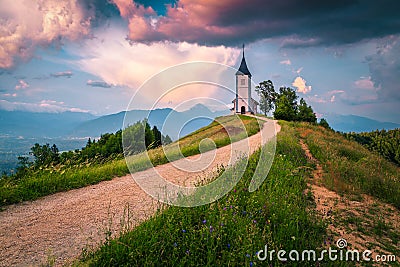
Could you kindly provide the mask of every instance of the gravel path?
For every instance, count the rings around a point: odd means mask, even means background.
[[[121,229],[121,221],[128,208],[132,224],[139,223],[153,215],[159,204],[142,190],[129,175],[86,187],[54,194],[35,201],[8,206],[4,211],[0,212],[0,266],[36,266],[54,260],[57,265],[67,264],[75,259],[83,250],[95,247],[106,238],[106,233],[109,229],[115,236]],[[262,131],[248,138],[227,146],[195,156],[190,157],[155,167],[156,171],[176,184],[185,185],[191,184],[205,175],[209,175],[215,172],[218,166],[223,165],[233,164],[236,152],[249,145],[251,153],[281,129],[276,121],[266,120]],[[155,172],[152,168],[141,172],[134,173],[135,178],[145,178]],[[194,172],[181,171],[188,165],[195,166],[205,165],[205,169]]]

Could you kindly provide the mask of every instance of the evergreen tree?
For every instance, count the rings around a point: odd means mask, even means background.
[[[153,147],[157,147],[161,145],[162,143],[162,135],[161,133],[156,126],[153,126],[152,133],[153,131],[154,139],[154,143]]]
[[[308,106],[306,102],[302,97],[300,100],[300,104],[298,107],[298,109],[297,120],[302,121],[313,123],[316,123],[317,121],[317,120],[316,116],[311,107],[312,106]]]
[[[331,131],[331,128],[326,119],[322,118],[321,117],[319,124],[321,126],[327,129],[330,129]]]
[[[144,126],[145,144],[146,148],[151,148],[155,140],[154,137],[154,135],[149,124],[147,119],[146,118],[143,122]]]
[[[168,136],[170,135],[166,135],[165,137],[163,136],[162,144],[165,145],[172,143],[172,139]]]

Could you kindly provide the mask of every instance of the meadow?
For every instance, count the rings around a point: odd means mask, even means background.
[[[308,212],[311,201],[304,191],[307,187],[307,180],[310,174],[310,169],[305,156],[298,142],[293,128],[284,125],[282,131],[279,135],[274,162],[266,180],[258,190],[252,193],[248,191],[249,183],[254,174],[257,164],[267,162],[266,154],[261,153],[261,149],[254,153],[249,159],[245,173],[233,190],[222,198],[210,204],[190,208],[168,207],[161,208],[157,214],[131,231],[122,232],[120,237],[113,239],[107,239],[98,251],[82,255],[82,261],[75,264],[79,266],[234,266],[250,266],[262,264],[257,258],[256,253],[267,245],[269,250],[304,248],[319,248],[324,241],[325,231],[325,225],[312,213]],[[235,181],[237,174],[234,167],[226,170]],[[276,257],[272,263],[278,264]]]
[[[379,153],[373,153],[357,142],[344,138],[342,134],[320,127],[304,123],[296,123],[295,126],[300,138],[304,139],[311,152],[323,165],[324,173],[323,185],[332,190],[342,194],[346,193],[351,194],[356,198],[364,193],[375,197],[400,209],[400,190],[399,167],[378,154]]]
[[[34,200],[44,196],[58,192],[79,188],[98,183],[105,180],[110,180],[118,176],[122,176],[130,173],[125,160],[120,154],[120,157],[106,159],[100,163],[88,161],[81,163],[78,165],[68,166],[58,165],[36,170],[21,178],[14,176],[4,177],[0,179],[0,207],[7,205],[29,200]],[[245,116],[228,116],[217,118],[209,125],[169,145],[164,147],[165,151],[161,147],[149,150],[148,154],[151,161],[150,165],[143,155],[137,155],[132,163],[134,167],[131,168],[132,171],[139,171],[187,156],[194,155],[200,153],[199,145],[201,140],[206,137],[213,141],[201,146],[203,152],[214,148],[223,146],[257,133],[260,129],[260,125],[257,119]]]
[[[395,225],[400,213],[379,200],[396,205],[399,194],[398,179],[399,168],[378,155],[373,154],[356,143],[347,140],[341,135],[325,128],[307,123],[298,123],[279,121],[282,128],[277,138],[276,151],[273,164],[267,178],[258,190],[250,193],[248,187],[258,163],[268,162],[262,151],[267,145],[251,155],[244,174],[235,188],[222,198],[210,204],[188,208],[162,206],[155,215],[134,229],[127,228],[116,238],[106,238],[97,251],[84,251],[75,266],[281,266],[356,266],[356,262],[330,261],[326,258],[321,261],[298,261],[280,262],[276,256],[261,262],[256,254],[267,246],[268,250],[315,249],[317,253],[329,246],[336,249],[336,240],[342,235],[332,232],[331,226],[342,227],[342,234],[350,233],[373,241],[365,241],[365,246],[373,246],[377,251],[398,255],[399,231]],[[333,211],[334,217],[319,213],[316,209],[316,202],[310,185],[316,182],[312,174],[316,166],[306,155],[300,144],[300,140],[304,140],[326,170],[322,178],[322,183],[343,196],[337,202],[346,201],[348,206],[342,210],[338,209]],[[363,204],[362,200],[365,194],[375,196],[377,200]],[[226,170],[233,180],[237,179],[235,167]],[[366,209],[353,208],[350,203],[357,203]],[[357,243],[348,243],[353,249]],[[362,202],[354,202],[355,197]],[[371,266],[365,261],[362,265]],[[380,212],[384,217],[376,216]],[[379,189],[383,193],[375,193]]]

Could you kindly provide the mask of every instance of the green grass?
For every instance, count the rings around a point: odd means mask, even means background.
[[[315,249],[319,248],[323,242],[325,234],[325,226],[316,219],[313,213],[309,211],[308,197],[304,192],[307,187],[306,181],[310,175],[309,168],[304,168],[307,162],[293,128],[284,123],[278,137],[276,149],[276,156],[267,178],[257,191],[249,193],[248,186],[258,163],[262,164],[268,160],[259,154],[266,155],[259,150],[250,157],[245,173],[233,190],[222,198],[210,204],[189,208],[170,207],[160,211],[154,216],[140,225],[131,232],[123,233],[119,238],[106,240],[99,250],[82,256],[83,260],[76,265],[89,266],[253,266],[265,266],[267,262],[262,262],[257,259],[256,253],[268,244],[268,250]],[[232,176],[233,181],[237,175],[235,167],[227,170]],[[272,264],[276,266],[282,264],[274,257]],[[308,262],[299,262],[297,266],[305,266]],[[290,265],[296,265],[292,261]],[[316,264],[310,261],[310,265]]]
[[[300,137],[304,139],[311,152],[321,163],[324,170],[323,183],[326,187],[341,194],[345,193],[357,195],[364,193],[375,197],[400,209],[400,168],[377,154],[373,153],[354,141],[349,141],[340,134],[321,127],[304,123],[294,123]]]
[[[3,206],[28,200],[34,200],[40,197],[59,192],[82,187],[128,174],[129,172],[125,159],[115,159],[102,164],[92,164],[88,163],[83,166],[76,166],[66,169],[57,166],[51,169],[41,170],[35,172],[26,177],[19,179],[11,177],[0,179],[0,207]],[[254,118],[243,116],[228,116],[218,118],[209,125],[171,144],[166,147],[167,157],[161,148],[153,149],[149,151],[150,163],[143,154],[134,157],[129,159],[131,171],[140,171],[156,165],[163,164],[183,157],[197,154],[202,150],[203,152],[214,148],[215,146],[220,147],[254,134],[258,132],[260,128],[258,121]],[[199,148],[200,141],[205,138],[210,138],[215,143],[209,142],[203,142]],[[224,125],[227,131],[222,130]]]

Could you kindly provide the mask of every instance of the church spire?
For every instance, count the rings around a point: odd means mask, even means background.
[[[242,60],[239,68],[237,72],[236,71],[236,75],[247,75],[251,77],[252,76],[249,70],[248,69],[245,58],[244,49],[245,45],[243,43],[242,48]]]

